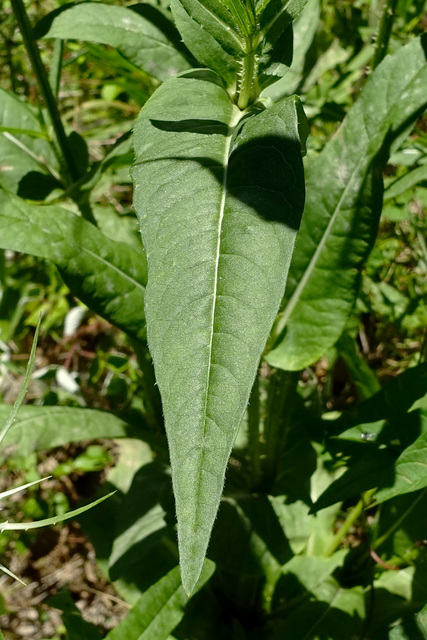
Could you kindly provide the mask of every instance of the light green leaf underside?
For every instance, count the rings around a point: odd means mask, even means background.
[[[99,314],[134,337],[144,339],[144,314],[143,305],[146,264],[142,248],[140,253],[128,245],[108,238],[95,227],[81,218],[58,206],[33,205],[5,192],[0,190],[0,248],[26,253],[50,260],[57,265],[66,283],[74,294]]]
[[[107,634],[106,640],[167,640],[170,633],[182,619],[188,599],[182,587],[179,567],[175,567],[143,594],[123,621],[115,628]],[[215,565],[207,559],[197,587],[198,590],[207,582],[214,572]]]
[[[164,14],[159,12],[153,7],[148,7],[148,14],[153,21],[129,8],[110,5],[98,2],[84,2],[63,11],[53,18],[52,23],[44,37],[74,39],[109,45],[117,49],[128,59],[136,65],[160,80],[190,68],[190,64],[185,57],[175,46],[179,39],[178,33],[174,42],[154,21],[167,24],[168,20]],[[174,32],[174,27],[172,23],[166,25],[169,34]]]
[[[31,405],[21,407],[12,427],[8,433],[1,448],[10,454],[11,452],[26,456],[33,452],[61,446],[68,443],[101,438],[119,438],[129,436],[131,432],[129,427],[124,421],[110,413],[97,410],[50,406],[42,407]],[[3,424],[11,409],[8,405],[0,404],[0,424]]]
[[[286,308],[276,328],[276,338],[286,326],[283,338],[265,358],[270,364],[289,370],[299,370],[315,361],[339,338],[355,302],[360,272],[375,238],[382,200],[378,196],[380,173],[387,159],[389,143],[427,107],[427,66],[421,39],[416,39],[384,60],[369,78],[360,96],[335,136],[315,160],[309,164],[307,180],[307,202],[291,266],[286,297]]]
[[[232,104],[215,73],[199,70],[170,80],[159,88],[143,109],[137,121],[134,132],[136,160],[132,173],[135,185],[135,206],[140,219],[142,239],[147,252],[149,277],[146,294],[146,306],[148,339],[162,399],[170,450],[178,523],[178,533],[183,581],[186,592],[191,592],[200,572],[223,486],[225,470],[235,437],[246,406],[261,354],[282,298],[290,259],[303,205],[303,179],[296,100],[293,96],[241,124],[242,113]]]

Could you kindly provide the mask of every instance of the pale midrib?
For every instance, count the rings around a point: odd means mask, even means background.
[[[204,403],[204,420],[203,441],[205,440],[206,432],[206,411],[208,403],[212,362],[212,358],[214,331],[219,273],[219,265],[221,250],[221,238],[227,192],[227,186],[229,159],[232,137],[236,127],[244,113],[238,111],[237,117],[232,120],[229,126],[229,132],[225,144],[223,165],[224,171],[221,187],[221,196],[218,225],[218,234],[215,261],[213,300],[210,328],[209,354],[208,361],[206,387],[206,391]],[[202,450],[202,458],[204,453],[204,447]]]

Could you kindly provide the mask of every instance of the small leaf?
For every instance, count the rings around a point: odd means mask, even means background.
[[[145,257],[141,246],[141,254],[126,244],[112,240],[103,234],[95,227],[81,218],[58,206],[30,204],[12,195],[0,190],[0,247],[30,254],[50,260],[59,267],[60,272],[73,294],[77,296],[93,310],[131,335],[140,340],[145,338],[143,301],[146,272]]]
[[[25,531],[29,530],[57,524],[66,520],[74,518],[91,508],[94,507],[113,495],[114,495],[114,491],[84,506],[64,514],[45,519],[39,520],[34,522],[16,523],[5,522],[0,524],[0,531],[2,532],[8,530],[21,530]]]
[[[59,179],[59,167],[57,159],[38,118],[32,108],[14,95],[3,89],[0,89],[0,121],[2,125],[0,132],[0,187],[27,198],[42,199],[55,187],[60,186]],[[30,177],[35,175],[36,179],[33,190],[29,184]],[[46,193],[41,187],[46,187]]]
[[[16,400],[8,417],[0,433],[0,445],[3,440],[16,419],[16,416],[23,402],[28,389],[31,376],[33,371],[35,360],[38,337],[42,318],[42,316],[40,315],[36,328],[28,363],[26,369],[25,375]]]
[[[178,522],[178,534],[183,582],[187,593],[191,593],[199,576],[222,491],[226,466],[247,403],[262,351],[283,294],[287,272],[304,201],[303,177],[298,122],[301,116],[294,96],[248,119],[231,101],[216,74],[203,70],[191,72],[164,83],[142,109],[134,130],[136,159],[132,174],[135,184],[135,206],[140,220],[142,239],[147,251],[149,266],[146,306],[149,345],[162,398],[170,449]]]
[[[410,447],[406,448],[396,461],[394,467],[394,483],[390,486],[385,486],[379,489],[374,495],[375,503],[380,503],[390,499],[396,496],[412,492],[427,487],[427,433],[423,433]]]

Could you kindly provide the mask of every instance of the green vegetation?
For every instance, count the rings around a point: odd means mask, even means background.
[[[2,87],[0,91],[0,405],[3,513],[0,540],[5,572],[0,624],[6,640],[22,637],[23,610],[33,610],[32,639],[181,640],[411,640],[427,636],[426,516],[427,512],[427,238],[427,51],[425,2],[402,0],[339,1],[313,0],[154,0],[132,5],[127,2],[38,3],[10,0],[0,8]],[[25,605],[25,588],[13,586],[13,575],[28,583],[32,596]],[[57,526],[44,539],[32,529],[52,523]],[[60,574],[76,560],[80,572]],[[56,525],[72,516],[78,524]],[[29,365],[25,354],[33,346]]]

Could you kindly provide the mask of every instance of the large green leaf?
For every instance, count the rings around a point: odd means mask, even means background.
[[[191,66],[183,52],[178,33],[166,13],[161,12],[154,7],[144,4],[135,5],[132,9],[98,2],[82,2],[66,9],[50,13],[39,26],[39,32],[49,38],[76,39],[109,45],[117,49],[128,59],[136,65],[160,80],[187,69]]]
[[[358,287],[360,272],[375,239],[380,212],[382,183],[380,173],[387,159],[389,145],[427,106],[427,69],[425,51],[425,39],[415,39],[382,62],[369,78],[359,98],[335,136],[308,166],[306,207],[290,270],[285,309],[276,326],[272,343],[275,347],[266,357],[269,364],[290,370],[299,370],[315,361],[338,339],[353,307]]]
[[[123,621],[105,636],[107,640],[167,640],[170,633],[182,619],[188,599],[181,584],[179,567],[175,567],[143,594]],[[198,590],[206,583],[214,572],[215,565],[207,559],[198,586]]]
[[[9,191],[20,194],[24,197],[33,197],[43,199],[50,190],[59,184],[57,181],[59,169],[57,159],[38,117],[30,107],[14,95],[0,88],[0,164],[0,186]]]
[[[162,85],[141,111],[134,130],[136,162],[132,172],[135,185],[135,206],[140,219],[142,237],[149,263],[146,305],[149,345],[162,398],[170,449],[176,506],[183,581],[187,592],[191,592],[199,575],[222,490],[226,464],[244,412],[262,351],[283,294],[290,259],[303,205],[304,191],[296,98],[291,97],[247,120],[233,103],[213,72],[200,70],[185,74]]]
[[[143,250],[139,253],[127,244],[115,241],[102,234],[96,227],[68,211],[57,206],[32,205],[12,195],[0,190],[0,247],[30,254],[50,260],[56,264],[70,290],[95,311],[137,339],[144,339],[144,314],[143,303],[146,274],[146,265]]]

